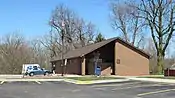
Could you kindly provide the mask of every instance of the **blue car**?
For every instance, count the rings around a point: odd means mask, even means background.
[[[46,70],[42,68],[35,66],[30,67],[32,68],[27,68],[26,76],[27,75],[31,76],[38,75],[49,75],[51,72],[48,70]]]

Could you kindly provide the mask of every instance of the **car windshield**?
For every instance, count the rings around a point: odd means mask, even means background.
[[[38,67],[37,66],[33,66],[33,70],[38,70]]]
[[[38,70],[44,70],[40,67],[38,67]]]

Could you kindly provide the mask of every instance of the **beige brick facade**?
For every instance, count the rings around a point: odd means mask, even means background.
[[[118,75],[129,76],[127,75],[132,76],[147,75],[149,74],[149,59],[140,54],[135,51],[134,51],[129,47],[127,47],[127,46],[120,43],[121,42],[116,42],[115,47],[115,74]],[[118,59],[118,63],[117,65],[117,61]]]

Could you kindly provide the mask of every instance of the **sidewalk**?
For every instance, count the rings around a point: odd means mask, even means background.
[[[151,78],[132,76],[112,76],[110,77],[122,78],[124,79],[117,79],[101,80],[95,80],[81,81],[83,80],[79,81],[81,80],[68,79],[64,78],[65,77],[82,77],[84,76],[74,75],[66,75],[63,77],[62,78],[60,75],[48,76],[42,76],[28,77],[24,77],[21,75],[0,75],[0,81],[63,81],[76,84],[91,84],[106,83],[111,83],[124,82],[132,80],[141,81],[151,82],[166,83],[175,83],[175,79],[167,79],[155,78]],[[90,75],[89,77],[91,77]]]
[[[154,78],[129,78],[127,79],[133,80],[142,81],[153,82],[166,83],[175,83],[175,79],[168,79]]]
[[[33,78],[34,79],[29,78],[31,79],[27,78],[20,78],[16,79],[8,78],[9,79],[5,78],[7,79],[3,78],[5,79],[0,79],[0,83],[1,82],[0,84],[2,84],[5,82],[12,82],[27,81],[31,81],[29,82],[33,81],[36,82],[51,81],[58,81],[56,82],[61,81],[62,81],[75,84],[97,84],[112,83],[116,83],[129,81],[129,79],[118,79],[104,80],[97,80],[87,81],[83,81],[71,79],[67,79],[61,78],[63,79],[59,78],[61,79],[41,79],[37,78],[39,79]]]
[[[51,74],[46,76],[42,75],[36,75],[31,77],[31,76],[15,75],[8,74],[10,75],[0,75],[0,79],[57,79],[62,77],[62,76],[57,74],[53,75],[51,75]]]
[[[115,75],[116,79],[98,80],[80,80],[72,79],[68,79],[68,77],[83,77],[85,76],[75,75],[64,75],[64,77],[60,76],[62,75],[57,74],[56,75],[42,76],[41,75],[37,76],[29,77],[31,76],[24,76],[23,78],[23,75],[0,75],[0,84],[3,84],[5,82],[20,81],[32,81],[36,82],[37,80],[37,82],[48,81],[62,81],[75,84],[98,84],[111,83],[115,83],[128,81],[130,80],[125,78],[127,77],[124,78],[120,76],[116,76]],[[91,75],[87,76],[85,77],[95,77]],[[124,79],[121,79],[122,78]]]
[[[23,78],[23,75],[16,75],[9,74],[5,75],[0,75],[0,79],[4,79],[13,78]]]
[[[13,82],[20,81],[63,81],[65,79],[30,79],[22,78],[20,79],[0,79],[0,81],[8,81],[6,82],[11,81],[9,82],[15,81]]]

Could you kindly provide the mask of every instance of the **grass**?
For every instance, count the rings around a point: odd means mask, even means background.
[[[149,75],[147,76],[141,76],[137,78],[163,78],[165,76],[163,75]]]
[[[85,76],[83,77],[64,77],[67,79],[72,79],[82,81],[86,81],[99,80],[105,80],[118,79],[122,79],[124,78],[112,77],[99,77],[93,76],[89,77]]]
[[[171,76],[167,77],[163,77],[163,79],[175,79],[175,77]]]
[[[147,77],[149,78],[153,78],[166,79],[175,79],[175,77],[169,76],[165,76],[167,77]]]

